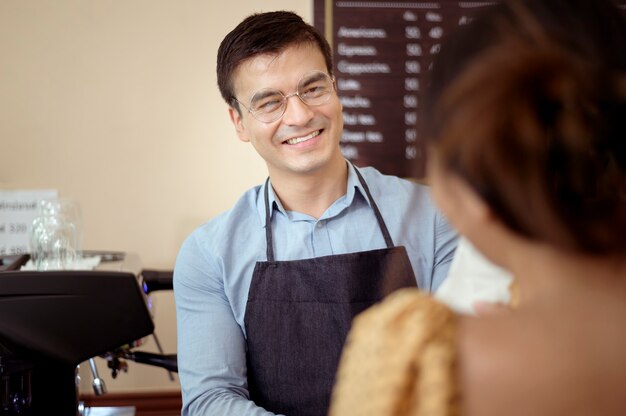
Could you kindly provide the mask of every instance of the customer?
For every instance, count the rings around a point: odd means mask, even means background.
[[[246,192],[232,209],[200,227],[183,244],[175,266],[174,285],[178,325],[178,356],[183,398],[183,415],[265,415],[271,412],[301,416],[326,414],[340,352],[353,317],[397,288],[413,286],[428,292],[434,290],[446,276],[456,243],[455,234],[434,207],[426,188],[396,177],[386,176],[372,168],[356,168],[343,158],[339,145],[343,126],[341,105],[335,90],[329,45],[315,29],[291,12],[272,12],[249,16],[224,38],[220,46],[217,61],[218,84],[239,139],[252,145],[267,164],[269,179]]]
[[[434,300],[409,289],[401,290],[355,319],[340,366],[330,415],[535,415],[623,415],[626,408],[626,146],[626,24],[619,9],[608,0],[504,0],[448,39],[435,63],[429,105],[431,116],[427,136],[433,140],[429,166],[435,198],[450,220],[488,259],[512,272],[520,289],[519,306],[506,313],[478,318],[459,316]]]

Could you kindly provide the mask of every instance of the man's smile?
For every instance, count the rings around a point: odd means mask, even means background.
[[[293,145],[307,141],[313,138],[318,136],[321,132],[323,130],[317,130],[305,136],[299,137],[291,138],[283,142],[283,144]]]

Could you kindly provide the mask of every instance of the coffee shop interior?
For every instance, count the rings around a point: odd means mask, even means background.
[[[266,166],[252,148],[238,140],[216,86],[215,61],[219,41],[240,21],[253,12],[286,9],[300,14],[305,20],[312,21],[313,0],[269,0],[262,2],[235,0],[226,3],[200,0],[174,2],[167,0],[95,1],[26,1],[0,1],[0,54],[3,58],[0,73],[0,191],[51,191],[76,203],[81,213],[82,247],[86,252],[117,253],[135,261],[136,270],[172,271],[180,244],[192,230],[231,206],[243,191],[265,180]],[[79,365],[79,398],[86,407],[128,408],[137,415],[180,414],[180,386],[176,373],[158,365],[142,364],[126,357],[114,379],[108,361],[100,355],[89,361],[84,350],[74,355],[86,359]],[[176,353],[175,311],[172,290],[160,290],[147,294],[156,339],[144,321],[137,350],[167,355]],[[89,316],[118,316],[139,313],[123,303],[130,298],[120,293],[96,293],[71,311],[70,321],[76,317],[76,332],[84,332],[72,336],[110,341],[104,332],[115,332],[108,323],[101,334]],[[52,325],[57,311],[38,310]]]
[[[294,397],[332,414],[356,414],[354,408],[377,409],[380,402],[392,409],[436,409],[497,409],[489,414],[624,414],[625,359],[624,243],[624,122],[626,89],[623,21],[610,1],[561,0],[413,2],[409,1],[253,0],[0,0],[0,416],[170,416],[183,414],[244,413],[264,399],[263,386],[279,399]],[[306,284],[292,278],[290,287],[320,286],[337,293],[335,258],[319,267],[317,259],[341,257],[349,278],[372,274],[375,283],[387,290],[380,277],[400,262],[376,260],[376,271],[350,267],[357,254],[347,243],[368,241],[367,218],[378,227],[365,252],[401,253],[409,271],[419,265],[420,271],[391,302],[371,296],[369,320],[351,321],[363,301],[345,295],[350,313],[340,327],[353,338],[312,336],[304,321],[324,333],[338,314],[329,312],[327,321],[304,318],[323,315],[309,303],[338,305],[332,297],[290,298],[293,292],[268,284],[263,293],[286,293],[286,305],[303,304],[307,314],[276,307],[274,320],[261,306],[280,302],[270,295],[252,315],[259,343],[255,344],[245,308],[256,300],[229,268],[230,257],[254,270],[245,277],[307,276]],[[283,41],[282,31],[232,29],[253,13],[290,10],[321,30],[332,46],[333,72],[325,47],[312,51],[292,42],[278,57],[257,54],[240,80],[281,80],[249,92],[250,130],[219,94],[216,69],[219,46],[222,76],[237,59],[242,38],[255,48],[270,34]],[[324,215],[343,203],[329,229],[345,240],[339,254],[328,236],[328,254],[302,255],[297,245],[310,234],[282,226],[283,241],[272,237],[270,206],[286,201],[277,179],[306,179],[287,183],[301,204],[281,207],[285,224],[294,224],[289,213],[324,199]],[[204,239],[185,239],[202,225],[232,208],[247,190],[264,183],[277,153],[254,151],[266,135],[295,153],[297,163],[322,148],[329,168],[309,165],[304,175],[289,164],[265,187],[266,226],[261,234],[242,226],[255,202],[201,229]],[[292,96],[301,109],[320,105],[320,125],[307,120],[306,132],[280,137]],[[343,157],[355,163],[345,168],[367,193],[365,201],[344,193]],[[392,214],[383,219],[359,170],[367,171],[385,203]],[[245,22],[279,16],[289,30],[303,22],[289,13],[269,13]],[[318,369],[327,356],[311,339],[338,346],[324,373]],[[274,255],[272,241],[295,247],[292,261]],[[296,331],[310,337],[295,343],[283,317],[293,314]],[[307,273],[256,269],[306,263]],[[478,31],[462,32],[446,47],[447,30],[465,25]],[[395,247],[386,224],[399,229],[408,243]],[[486,14],[475,19],[472,10],[502,5],[501,14]],[[329,218],[308,213],[312,229],[322,229]],[[314,358],[285,348],[294,344],[320,354]],[[266,261],[259,260],[253,236],[261,238]],[[320,381],[317,392],[311,377],[298,366],[303,362]],[[326,267],[333,278],[321,286],[318,271]],[[426,178],[426,139],[431,138],[430,169]],[[401,202],[420,191],[419,206]],[[229,397],[212,378],[237,391]],[[266,378],[297,390],[275,389]],[[532,114],[538,128],[516,114]],[[411,326],[393,318],[395,307]],[[228,248],[223,256],[211,239]],[[181,362],[184,409],[177,357]],[[414,349],[413,341],[435,346]],[[421,355],[431,368],[415,364]],[[405,359],[394,347],[407,346]],[[504,271],[480,257],[481,251]],[[462,40],[477,41],[475,51]],[[262,365],[249,364],[256,353]],[[614,1],[623,12],[626,0]],[[430,201],[433,194],[444,215]],[[378,251],[376,237],[387,247]],[[265,129],[257,125],[282,121]],[[427,287],[436,299],[422,294]]]

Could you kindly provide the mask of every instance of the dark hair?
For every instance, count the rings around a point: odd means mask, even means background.
[[[525,236],[566,248],[593,253],[624,253],[626,249],[626,50],[626,24],[621,11],[608,0],[507,0],[485,11],[447,40],[434,64],[427,99],[424,135],[432,142],[435,157],[448,169],[460,175],[476,190],[508,227]]]
[[[312,26],[303,21],[301,17],[292,12],[284,11],[277,11],[265,13],[254,14],[246,18],[225,37],[219,46],[217,60],[217,74],[218,86],[222,96],[228,105],[232,105],[239,110],[237,103],[233,101],[234,95],[232,79],[233,73],[242,62],[260,54],[277,54],[293,44],[310,43],[317,45],[323,54],[328,72],[332,77],[332,57],[330,45],[322,35]]]

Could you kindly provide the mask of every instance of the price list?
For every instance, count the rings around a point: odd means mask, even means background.
[[[33,220],[38,214],[38,201],[42,199],[57,198],[57,190],[4,190],[0,189],[0,256],[23,254],[30,251],[30,231]]]
[[[422,178],[425,172],[425,144],[420,136],[420,106],[428,72],[446,34],[457,27],[468,23],[473,15],[481,9],[493,5],[496,1],[442,1],[426,2],[404,1],[360,1],[314,0],[314,25],[326,36],[332,47],[337,90],[343,107],[344,130],[341,140],[341,148],[345,157],[359,166],[374,166],[382,172],[403,177]]]

